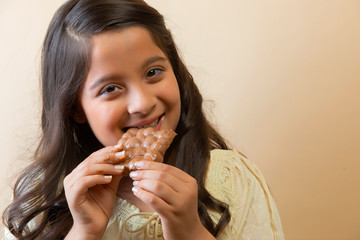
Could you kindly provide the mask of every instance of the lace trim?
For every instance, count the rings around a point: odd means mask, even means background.
[[[146,235],[147,237],[155,240],[162,239],[162,233],[161,220],[158,214],[156,213],[144,213],[140,212],[132,215],[127,218],[124,223],[125,226],[125,230],[130,233],[135,233],[144,230],[146,231]],[[147,219],[148,217],[148,220],[144,223],[142,225],[138,226],[133,230],[128,227],[129,226],[128,222],[135,217],[141,217]]]
[[[119,226],[120,232],[124,231],[128,233],[127,235],[135,234],[144,231],[144,235],[146,239],[150,239],[157,240],[163,239],[163,235],[161,221],[160,217],[157,213],[141,212],[136,206],[131,204],[124,199],[118,197],[117,200],[116,206],[114,210],[113,215],[109,221],[108,226],[115,224]]]

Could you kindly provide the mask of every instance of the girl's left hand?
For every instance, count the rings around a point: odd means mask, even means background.
[[[163,235],[166,240],[187,239],[215,239],[206,229],[201,222],[198,213],[198,190],[197,181],[192,177],[183,171],[173,166],[161,163],[147,161],[135,162],[136,171],[130,173],[130,177],[134,180],[134,186],[133,191],[136,196],[158,213],[161,219],[163,230]]]

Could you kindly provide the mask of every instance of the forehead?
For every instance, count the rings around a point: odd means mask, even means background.
[[[91,40],[91,45],[92,53],[98,53],[99,51],[103,51],[107,49],[114,50],[118,50],[131,47],[142,48],[158,48],[158,50],[162,51],[157,43],[154,39],[150,31],[144,27],[138,26],[133,26],[125,28],[107,31],[94,35]]]
[[[163,58],[170,64],[169,60],[161,49],[157,46],[150,33],[145,27],[134,26],[118,30],[107,31],[94,35],[91,39],[91,47],[89,67],[83,86],[88,86],[100,79],[110,76],[115,76],[122,77],[129,76],[133,74],[143,74],[144,70],[151,59],[156,59]]]
[[[143,27],[137,26],[133,26],[118,30],[107,31],[94,35],[91,40],[90,68],[89,70],[96,66],[100,67],[104,67],[104,65],[118,61],[122,61],[122,63],[132,61],[140,61],[144,58],[150,57],[154,55],[162,56],[166,58],[166,54],[160,49],[154,40],[149,30]]]

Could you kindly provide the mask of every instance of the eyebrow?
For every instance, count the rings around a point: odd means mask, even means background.
[[[114,79],[119,79],[120,77],[119,75],[115,74],[109,74],[111,75],[106,75],[102,77],[97,80],[90,86],[90,90],[92,90],[96,88],[100,85],[106,82],[110,81]],[[141,69],[143,69],[152,64],[159,61],[164,62],[168,60],[164,57],[160,56],[155,56],[148,59],[141,65]]]
[[[90,86],[90,90],[94,90],[95,89],[100,85],[101,85],[106,82],[108,82],[114,79],[118,79],[119,77],[119,75],[113,74],[109,74],[111,75],[106,75],[97,80]]]
[[[155,56],[153,57],[152,57],[148,59],[143,63],[142,68],[142,69],[147,67],[147,66],[159,61],[163,62],[168,60],[164,57],[160,56]]]

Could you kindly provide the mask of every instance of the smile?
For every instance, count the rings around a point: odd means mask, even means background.
[[[137,129],[143,128],[147,128],[152,127],[158,130],[161,128],[162,122],[165,116],[165,114],[163,114],[158,118],[156,119],[152,122],[148,124],[142,125],[142,123],[138,124],[136,124],[133,126],[126,127],[122,130],[125,132],[130,128],[139,128]]]
[[[160,119],[159,117],[158,119],[157,119],[153,122],[147,125],[139,126],[135,127],[138,128],[146,128],[151,127],[155,128],[158,123]]]

